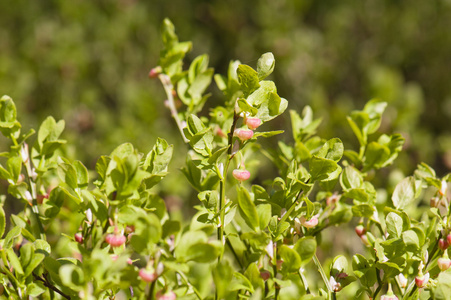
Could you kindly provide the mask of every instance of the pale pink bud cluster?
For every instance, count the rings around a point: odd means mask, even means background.
[[[143,281],[148,282],[152,282],[156,280],[158,276],[156,272],[153,270],[149,270],[145,268],[141,268],[139,271],[139,276]]]
[[[329,282],[329,283],[331,287],[334,292],[339,292],[342,288],[341,283],[337,282],[333,276],[331,276]]]
[[[261,119],[254,117],[248,117],[250,118],[246,118],[245,121],[246,124],[249,129],[254,130],[259,127],[262,123]]]
[[[81,233],[79,232],[80,233],[76,233],[74,236],[75,241],[80,244],[84,243],[83,242],[83,237]]]
[[[441,189],[440,187],[439,194],[442,196],[444,196],[446,193],[447,188],[448,184],[447,186],[447,181],[443,180],[442,179],[441,185]]]
[[[233,170],[232,174],[235,179],[241,182],[249,179],[250,177],[250,172],[247,170],[240,169],[237,169]]]
[[[162,71],[162,70],[161,66],[157,66],[157,67],[151,69],[149,73],[149,78],[154,78],[158,77],[158,76]]]
[[[415,283],[418,288],[422,288],[425,287],[429,280],[430,275],[427,272],[424,276],[421,271],[421,273],[416,277],[415,278]]]
[[[408,281],[406,277],[401,273],[398,276],[398,281],[400,285],[402,288],[406,288],[408,283]]]
[[[271,277],[271,273],[269,271],[265,270],[261,270],[260,273],[260,277],[265,281],[266,281]]]
[[[443,251],[445,251],[449,246],[448,240],[446,238],[446,240],[442,238],[440,239],[439,240],[439,244],[438,242],[439,248]]]
[[[119,233],[117,228],[116,226],[113,234],[108,234],[105,239],[105,240],[110,246],[114,247],[118,247],[123,245],[126,241],[126,237],[121,233]]]
[[[301,225],[307,228],[313,228],[317,226],[318,224],[318,220],[317,216],[313,216],[310,220],[305,220],[307,219],[303,216],[301,216],[300,221]]]
[[[451,261],[447,255],[438,259],[437,264],[438,266],[441,271],[445,271],[450,268],[451,264]]]
[[[364,226],[360,224],[356,226],[355,229],[356,234],[360,237],[366,233],[366,230]]]
[[[234,135],[238,137],[241,141],[245,141],[251,139],[253,137],[254,133],[252,130],[248,129],[237,129],[234,131]]]
[[[176,299],[176,295],[173,291],[169,291],[163,292],[165,291],[161,290],[157,292],[155,296],[157,300],[174,300]]]

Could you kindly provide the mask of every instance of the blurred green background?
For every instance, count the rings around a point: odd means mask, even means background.
[[[419,161],[424,161],[436,168],[440,176],[451,169],[451,83],[448,75],[451,67],[451,0],[409,1],[374,0],[362,1],[294,1],[191,0],[151,1],[124,0],[70,1],[65,0],[31,1],[0,1],[0,94],[10,95],[18,105],[19,119],[26,128],[37,127],[47,115],[66,120],[66,138],[72,155],[93,168],[98,157],[109,153],[122,142],[131,142],[143,152],[149,151],[158,135],[181,147],[181,140],[163,102],[165,97],[160,83],[147,79],[148,71],[157,64],[161,44],[159,32],[161,22],[166,16],[172,20],[182,41],[193,40],[194,48],[188,57],[188,62],[201,53],[209,53],[211,66],[219,73],[225,73],[230,60],[237,59],[253,67],[262,53],[272,51],[276,58],[276,68],[272,78],[278,86],[280,95],[290,101],[289,108],[300,111],[305,104],[311,105],[316,115],[325,118],[319,134],[325,138],[340,137],[348,148],[356,146],[356,141],[345,120],[345,115],[353,109],[361,109],[367,100],[378,97],[390,103],[381,130],[387,132],[401,132],[407,140],[406,151],[397,163],[408,175]],[[273,126],[289,128],[288,113]],[[213,102],[222,100],[218,89],[212,86]]]

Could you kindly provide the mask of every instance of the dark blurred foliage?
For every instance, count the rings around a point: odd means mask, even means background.
[[[405,173],[410,173],[419,161],[424,161],[435,167],[440,175],[451,169],[451,86],[448,75],[451,67],[451,0],[409,1],[370,0],[366,1],[283,1],[202,0],[140,1],[127,0],[69,1],[64,0],[32,1],[0,1],[0,94],[10,95],[18,105],[19,118],[26,127],[36,127],[47,115],[66,120],[66,137],[76,158],[81,159],[92,169],[99,155],[110,153],[119,143],[130,142],[146,153],[159,135],[181,147],[181,141],[164,103],[164,92],[158,82],[147,79],[148,71],[157,64],[161,46],[159,30],[162,19],[168,17],[173,21],[181,40],[193,40],[194,48],[187,60],[205,52],[210,55],[210,64],[220,73],[225,73],[230,60],[235,59],[254,66],[262,53],[272,51],[276,58],[276,69],[272,78],[279,87],[279,94],[290,101],[289,108],[300,111],[305,104],[311,105],[316,115],[325,118],[320,132],[324,138],[341,137],[347,148],[358,147],[344,117],[353,109],[361,109],[367,100],[378,97],[389,103],[382,129],[386,132],[400,131],[407,139],[406,152],[397,162]],[[289,128],[288,113],[280,120],[277,128]],[[212,97],[213,105],[220,97],[217,87],[210,90],[219,97]]]

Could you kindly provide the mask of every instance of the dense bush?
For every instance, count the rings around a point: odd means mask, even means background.
[[[10,141],[8,151],[2,153],[0,176],[7,182],[9,195],[1,198],[3,208],[9,202],[20,202],[21,209],[7,217],[4,208],[0,210],[1,255],[0,276],[4,296],[14,300],[35,297],[47,299],[267,299],[338,299],[360,298],[449,299],[451,277],[448,247],[451,242],[449,175],[441,176],[425,163],[418,164],[411,176],[403,177],[396,162],[405,142],[403,135],[379,132],[388,103],[377,99],[370,100],[359,110],[354,110],[341,120],[354,134],[356,147],[348,147],[337,137],[325,138],[316,134],[321,122],[310,106],[290,111],[291,128],[283,141],[274,141],[284,130],[272,130],[270,124],[288,108],[288,101],[279,96],[275,83],[266,78],[274,72],[275,60],[272,53],[265,53],[257,60],[255,69],[238,61],[230,62],[226,77],[213,72],[207,55],[198,55],[187,68],[183,68],[183,59],[192,47],[191,42],[180,42],[171,22],[166,18],[162,30],[163,47],[158,65],[148,75],[161,80],[167,99],[165,103],[188,150],[157,138],[152,149],[143,155],[130,143],[121,144],[109,154],[98,157],[94,170],[89,170],[81,161],[72,159],[62,138],[65,122],[48,116],[36,130],[22,131],[14,101],[6,95],[0,99],[0,132]],[[173,156],[186,160],[182,172],[197,196],[196,213],[188,223],[182,221],[176,201],[166,194],[163,199],[156,188],[168,174],[168,166]],[[206,115],[203,108],[210,96],[209,87],[213,79],[222,94]],[[263,157],[270,159],[277,173],[264,173]],[[391,175],[387,180],[385,170],[394,164]]]
[[[350,110],[361,108],[369,97],[381,98],[390,104],[385,115],[384,131],[402,132],[408,141],[400,168],[409,175],[418,162],[426,161],[443,174],[450,166],[450,110],[451,89],[447,78],[451,38],[449,34],[451,6],[449,0],[415,1],[387,1],[373,0],[357,3],[353,1],[232,1],[210,0],[135,1],[131,0],[74,2],[70,1],[51,0],[43,2],[15,1],[13,5],[5,1],[0,4],[0,91],[16,99],[26,128],[36,127],[48,114],[67,121],[66,139],[77,148],[77,158],[93,167],[98,153],[108,153],[118,144],[128,140],[143,150],[150,147],[160,132],[172,143],[178,142],[167,118],[159,113],[161,90],[156,84],[149,85],[144,75],[156,61],[161,44],[158,33],[158,27],[165,15],[176,21],[182,37],[193,40],[196,46],[188,57],[189,62],[201,53],[209,53],[212,66],[220,73],[226,73],[229,61],[238,57],[245,63],[254,65],[261,53],[273,51],[279,65],[273,75],[281,95],[290,99],[290,109],[301,110],[307,103],[324,120],[319,131],[326,136],[334,136],[338,132],[345,144],[354,142],[351,131],[339,124]],[[290,122],[283,115],[277,122],[285,128]]]

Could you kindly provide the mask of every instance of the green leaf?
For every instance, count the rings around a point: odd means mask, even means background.
[[[166,48],[171,48],[175,45],[174,44],[178,43],[178,38],[176,34],[175,33],[175,28],[172,22],[167,18],[165,18],[162,25],[161,29],[161,33],[163,41],[164,44]]]
[[[41,253],[35,253],[32,258],[30,262],[25,268],[25,277],[29,276],[33,271],[35,269],[41,264],[45,257],[45,255]]]
[[[387,105],[388,104],[377,99],[371,99],[365,106],[363,110],[365,112],[368,114],[370,120],[367,126],[366,132],[369,134],[375,133],[378,129],[380,127],[381,119],[383,113]]]
[[[46,241],[41,239],[37,239],[34,243],[35,251],[35,253],[41,253],[45,255],[46,257],[50,255],[51,251],[51,247],[49,243]]]
[[[9,263],[10,263],[16,273],[16,274],[23,275],[24,275],[24,271],[20,262],[17,256],[12,248],[8,248],[6,251]]]
[[[386,162],[390,157],[390,149],[387,147],[376,142],[373,142],[369,143],[366,149],[365,155],[364,166],[364,170],[368,170],[374,168],[374,169],[378,169],[384,166]]]
[[[339,168],[339,167],[335,161],[313,155],[309,162],[309,171],[311,175],[312,181],[316,181],[331,180],[330,175]]]
[[[27,288],[27,292],[29,296],[33,297],[37,297],[42,294],[46,291],[46,289],[43,283],[38,281],[33,283],[28,284]]]
[[[271,212],[271,205],[269,204],[261,204],[256,207],[259,221],[259,227],[262,228],[266,228],[268,225],[272,215]]]
[[[15,138],[19,137],[21,125],[16,119],[16,107],[13,101],[10,97],[5,95],[0,98],[0,130],[4,136],[9,138],[12,134]]]
[[[238,80],[240,84],[243,91],[245,97],[247,97],[257,89],[260,87],[258,74],[255,70],[250,67],[246,65],[240,64],[237,70]]]
[[[247,112],[251,114],[253,116],[257,114],[258,113],[258,109],[251,106],[245,99],[241,98],[239,99],[238,99],[237,103],[239,107],[242,112]]]
[[[14,239],[15,238],[19,236],[21,232],[21,228],[18,226],[16,226],[10,230],[7,234],[3,242],[3,247],[4,249],[8,249],[12,247]]]
[[[346,257],[342,255],[337,255],[333,260],[331,267],[331,272],[330,270],[331,276],[335,276],[340,273],[346,273],[346,272],[348,268],[348,263]]]
[[[255,116],[262,120],[264,123],[276,117],[284,112],[287,107],[288,103],[286,99],[280,98],[277,94],[277,90],[275,84],[271,81],[260,81],[260,87],[251,94],[247,99],[248,104],[254,107],[258,108],[258,112]]]
[[[176,246],[174,253],[174,255],[178,260],[183,261],[186,257],[189,249],[192,245],[201,244],[205,244],[207,240],[207,236],[205,232],[201,231],[186,231],[182,236]]]
[[[433,299],[440,300],[444,300],[449,299],[449,298],[451,294],[451,274],[449,270],[445,272],[441,272],[438,277],[436,283],[432,289],[433,295]]]
[[[82,269],[76,265],[72,264],[63,264],[59,269],[59,276],[63,284],[68,287],[77,291],[82,291],[83,287],[85,281],[84,274]]]
[[[273,72],[275,66],[275,62],[274,55],[270,52],[263,54],[259,59],[257,63],[257,71],[259,80],[263,80]]]
[[[279,130],[277,131],[260,132],[255,133],[253,136],[253,138],[262,137],[266,138],[270,137],[284,133],[284,131],[283,130]]]
[[[386,223],[387,231],[392,238],[394,237],[399,238],[401,235],[403,231],[403,221],[401,217],[397,214],[393,212],[390,212],[386,217]]]
[[[20,155],[16,156],[13,156],[8,159],[7,164],[9,172],[14,182],[17,182],[21,173],[22,165],[22,160]]]
[[[229,287],[228,285],[228,290],[230,291],[234,291],[243,290],[251,292],[249,293],[254,293],[254,290],[252,285],[248,278],[247,278],[242,274],[238,272],[234,272],[233,276],[234,276],[233,280],[231,281]]]
[[[376,283],[377,279],[376,273],[376,269],[372,266],[372,262],[370,263],[363,255],[357,254],[353,256],[352,262],[352,266],[354,273],[364,287],[370,288],[371,287]]]
[[[402,232],[402,239],[408,250],[413,251],[411,250],[416,251],[420,250],[420,239],[416,231],[412,230],[409,230]]]
[[[350,126],[357,138],[361,146],[365,146],[367,142],[367,135],[362,130],[362,126],[366,125],[364,124],[358,124],[356,118],[357,120],[357,116],[353,115],[355,116],[347,116],[347,120]],[[358,116],[361,117],[358,119],[362,119],[362,116]]]
[[[405,209],[407,207],[414,201],[416,193],[415,179],[412,177],[407,177],[397,184],[393,193],[392,198],[393,203],[396,209],[401,210]]]
[[[264,281],[261,277],[260,272],[256,263],[252,261],[249,265],[244,273],[244,276],[246,276],[252,285],[254,290],[261,289],[265,288],[264,287]]]
[[[5,213],[3,206],[0,206],[0,239],[2,238],[5,231],[6,222]]]
[[[237,199],[241,214],[247,225],[248,225],[254,230],[260,230],[259,224],[260,224],[258,213],[249,193],[246,188],[242,187],[237,187]]]
[[[74,161],[73,166],[76,172],[77,184],[78,187],[83,188],[87,188],[89,181],[88,171],[86,167],[84,166],[82,162],[78,161]]]
[[[316,155],[320,157],[332,160],[332,161],[339,162],[343,155],[344,149],[343,142],[342,144],[341,140],[337,138],[333,138],[333,139],[328,140],[318,152]]]
[[[370,217],[372,216],[375,209],[373,206],[366,204],[362,204],[358,205],[354,205],[352,208],[353,215],[356,217]]]
[[[220,242],[216,243],[212,242],[210,243],[200,243],[194,244],[189,247],[184,254],[184,261],[193,261],[201,263],[206,263],[211,262],[217,259],[221,251],[221,247]]]
[[[315,238],[307,236],[308,237],[303,237],[299,239],[296,243],[293,248],[299,255],[303,265],[304,265],[309,262],[316,252],[317,243]]]
[[[301,260],[300,256],[297,252],[286,245],[281,245],[279,248],[278,253],[281,257],[283,261],[283,265],[282,266],[283,270],[287,273],[295,272],[299,272],[298,271],[301,265]]]

